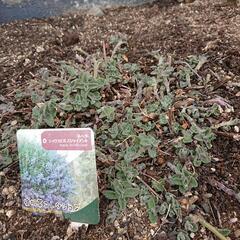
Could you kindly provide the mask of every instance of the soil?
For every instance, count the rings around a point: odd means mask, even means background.
[[[104,15],[100,17],[88,16],[83,13],[70,13],[65,16],[14,22],[0,26],[0,64],[1,94],[11,103],[17,89],[22,89],[38,72],[40,68],[47,67],[52,71],[56,70],[58,61],[75,59],[78,47],[91,54],[102,47],[102,41],[107,42],[110,35],[120,35],[128,40],[129,46],[128,58],[130,62],[140,62],[145,71],[150,71],[147,56],[148,51],[158,51],[164,55],[169,55],[180,58],[196,54],[206,54],[209,60],[207,67],[217,72],[214,86],[216,93],[230,100],[235,110],[236,117],[240,117],[239,88],[231,88],[227,87],[230,81],[240,84],[240,7],[213,0],[203,0],[188,4],[177,4],[173,2],[149,4],[132,8],[125,7],[114,9],[105,10]],[[101,207],[101,224],[72,232],[67,221],[62,220],[51,215],[42,217],[33,215],[22,210],[21,206],[19,172],[18,163],[16,162],[1,172],[2,182],[0,200],[0,239],[105,239],[174,239],[164,225],[153,238],[159,226],[150,224],[144,210],[136,199],[130,202],[126,211],[112,224],[106,223],[107,209],[112,207],[100,193]],[[208,221],[219,228],[223,227],[231,229],[231,239],[240,239],[240,206],[238,201],[232,196],[209,184],[208,178],[212,176],[220,182],[224,182],[227,187],[236,191],[240,189],[240,154],[239,141],[227,136],[219,136],[214,144],[213,152],[214,160],[210,168],[202,168],[200,174],[200,186],[197,190],[199,197],[198,205],[205,205],[207,201],[209,210]],[[191,239],[215,239],[212,235],[204,228]],[[206,193],[213,194],[206,200]],[[14,121],[13,117],[7,121]]]

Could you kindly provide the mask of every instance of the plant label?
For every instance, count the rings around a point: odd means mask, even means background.
[[[22,129],[17,132],[17,138],[19,157],[22,188],[22,202],[23,208],[34,213],[54,213],[62,216],[70,221],[88,224],[97,224],[99,221],[99,197],[98,192],[94,136],[93,131],[89,128],[77,128],[75,129]]]

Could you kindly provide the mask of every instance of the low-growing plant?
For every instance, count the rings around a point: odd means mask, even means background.
[[[121,211],[126,208],[129,199],[139,197],[146,208],[150,221],[155,224],[160,216],[167,218],[177,218],[181,227],[176,234],[178,240],[189,239],[188,232],[196,232],[197,228],[192,221],[184,216],[179,200],[184,194],[198,187],[197,174],[197,168],[211,161],[211,154],[210,150],[215,136],[213,129],[232,126],[233,123],[211,126],[207,118],[219,118],[221,112],[218,103],[208,107],[202,104],[203,96],[198,88],[204,82],[198,71],[206,61],[206,56],[191,56],[183,61],[176,61],[164,57],[158,53],[151,54],[158,63],[152,65],[150,74],[145,73],[139,64],[128,62],[126,50],[128,44],[119,37],[113,37],[110,42],[112,51],[91,55],[84,53],[83,61],[79,63],[63,62],[61,66],[58,75],[54,77],[51,85],[49,80],[52,75],[49,71],[42,81],[34,82],[35,91],[31,94],[18,93],[19,98],[29,98],[33,106],[31,119],[34,127],[64,127],[69,126],[76,127],[93,125],[100,159],[105,163],[111,165],[102,172],[108,179],[109,185],[103,193],[105,197],[113,201],[114,208],[109,213],[109,221],[113,221]],[[161,176],[164,163],[171,161],[168,159],[176,159],[177,164],[172,164],[167,176]],[[156,179],[144,173],[148,167],[160,174]],[[176,107],[176,103],[180,100],[186,100],[190,98],[194,100],[190,104]],[[6,141],[1,149],[5,152],[4,156],[9,156],[8,149],[9,145]],[[167,160],[162,162],[157,158],[171,155]],[[146,180],[140,178],[142,173]],[[48,164],[45,160],[40,164]],[[94,119],[90,124],[90,119]]]
[[[134,178],[137,176],[138,172],[133,168],[123,161],[121,164],[117,165],[116,168],[118,170],[114,179],[111,180],[111,190],[107,190],[102,193],[106,196],[105,197],[111,200],[117,200],[120,210],[121,210],[125,209],[129,198],[134,198],[139,195],[140,191],[139,187],[135,184],[134,183]]]
[[[185,166],[182,166],[179,162],[175,167],[175,174],[170,177],[170,181],[172,185],[177,186],[180,192],[183,193],[184,193],[193,189],[191,188],[195,188],[199,185],[198,184],[195,174],[191,173]]]

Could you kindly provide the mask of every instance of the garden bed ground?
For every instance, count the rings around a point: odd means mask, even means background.
[[[129,62],[135,62],[140,64],[144,72],[148,73],[150,64],[147,55],[149,51],[158,51],[165,56],[171,55],[174,59],[183,59],[190,55],[196,55],[205,54],[209,58],[204,68],[205,72],[211,68],[212,76],[213,96],[220,95],[228,100],[234,108],[233,116],[239,118],[240,106],[239,102],[240,66],[240,8],[234,5],[229,5],[216,1],[203,0],[188,4],[181,5],[173,3],[163,4],[158,3],[131,8],[126,7],[106,11],[103,17],[87,16],[83,14],[72,13],[65,16],[38,20],[21,21],[7,24],[0,26],[0,79],[1,83],[0,96],[0,104],[2,108],[1,125],[8,122],[14,126],[17,122],[31,111],[24,102],[19,102],[15,99],[15,95],[25,89],[26,85],[37,76],[40,68],[49,68],[53,74],[57,70],[59,61],[75,61],[80,48],[90,54],[101,48],[103,40],[107,45],[111,35],[121,35],[128,40],[129,49],[126,55]],[[126,211],[112,224],[106,224],[106,209],[111,208],[110,204],[100,192],[101,212],[101,223],[95,226],[91,226],[86,230],[82,229],[72,235],[68,228],[69,223],[53,216],[38,217],[26,212],[21,209],[20,186],[18,161],[1,171],[0,204],[0,239],[120,239],[175,239],[168,230],[168,225],[164,226],[157,232],[159,225],[151,225],[146,215],[145,210],[141,208],[137,200],[131,200]],[[208,200],[208,211],[207,220],[217,227],[231,229],[231,239],[240,239],[240,206],[238,201],[233,197],[208,183],[209,177],[213,177],[231,189],[240,191],[240,152],[239,141],[233,138],[233,133],[218,136],[214,143],[212,153],[215,160],[198,170],[199,179],[198,200],[197,204],[202,206],[207,192],[213,195]],[[202,228],[192,239],[214,239],[213,234]],[[161,162],[154,171],[164,172],[169,171]],[[4,106],[10,107],[12,102],[15,109],[12,113],[4,110]],[[106,189],[105,182],[99,179],[101,183],[100,190]],[[11,151],[16,150],[16,144],[9,145]],[[103,163],[98,159],[98,166],[100,170]],[[7,217],[10,213],[11,217]]]

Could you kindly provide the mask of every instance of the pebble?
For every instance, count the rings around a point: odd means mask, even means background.
[[[53,240],[59,240],[61,238],[58,236],[54,236],[50,239]]]
[[[193,233],[191,233],[190,236],[193,240],[195,236],[195,234]]]
[[[155,232],[153,229],[150,229],[150,234],[153,236]]]
[[[14,205],[15,201],[10,201],[5,204],[7,207],[10,207]]]
[[[239,127],[238,126],[234,126],[234,131],[237,133],[239,133]]]
[[[236,223],[238,220],[238,218],[234,217],[236,218],[231,218],[230,221],[230,223]]]
[[[115,228],[119,228],[119,226],[120,226],[118,221],[116,219],[114,222],[114,226]]]
[[[36,52],[39,53],[43,52],[44,50],[45,49],[41,46],[37,46],[36,48]]]
[[[11,234],[11,232],[6,234],[5,234],[1,237],[3,237],[3,240],[7,240],[11,239],[12,232]]]
[[[0,223],[0,232],[5,233],[6,231],[6,224],[4,223],[5,224]]]
[[[126,233],[127,231],[127,229],[125,228],[118,228],[117,233],[118,231],[118,234],[122,235]]]
[[[5,213],[6,215],[9,219],[16,213],[15,210],[9,210]]]
[[[142,215],[142,213],[137,209],[135,209],[136,215],[139,217],[143,216]]]
[[[236,238],[240,238],[240,229],[239,229],[234,232]]]
[[[8,189],[9,193],[11,194],[15,194],[16,192],[16,188],[14,186],[10,186]]]
[[[13,120],[11,123],[11,126],[14,126],[18,123],[17,120]]]
[[[7,187],[4,187],[2,191],[2,195],[5,196],[9,195],[9,191]]]
[[[26,66],[31,62],[31,60],[27,58],[24,60],[24,61],[23,65]]]

